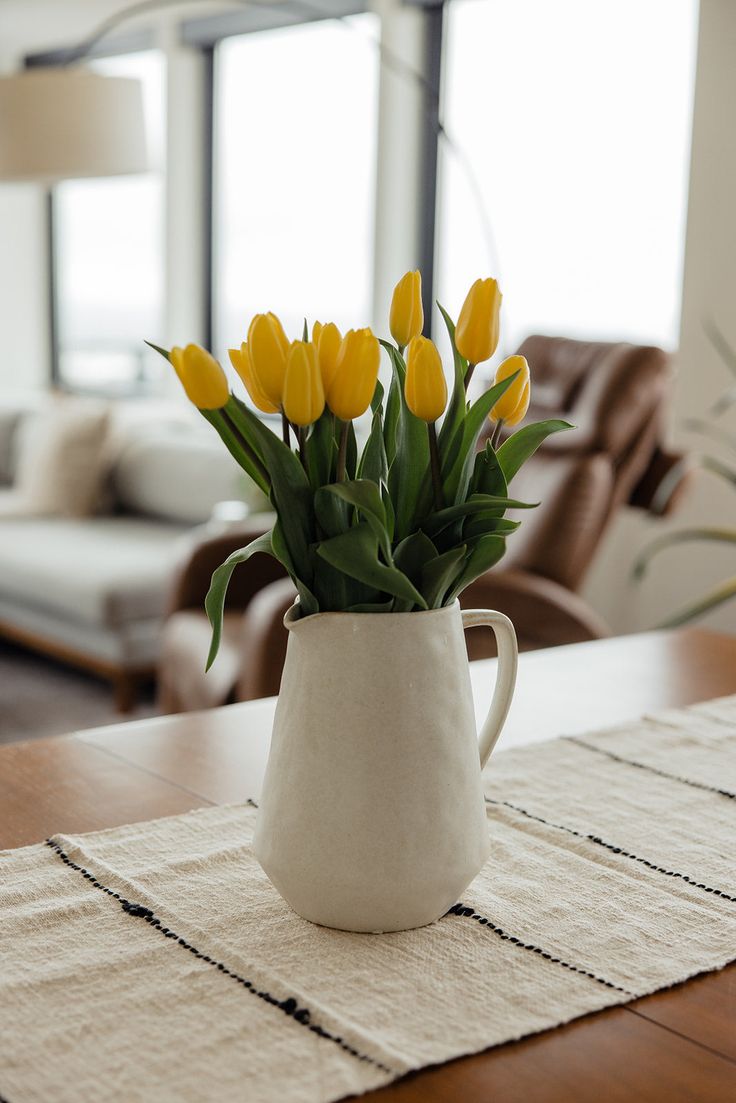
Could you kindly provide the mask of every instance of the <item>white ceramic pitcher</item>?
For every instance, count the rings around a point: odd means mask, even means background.
[[[273,884],[296,912],[317,924],[354,931],[381,932],[419,927],[438,919],[453,905],[486,861],[490,847],[480,774],[499,736],[512,699],[517,667],[516,635],[509,619],[497,611],[461,610],[457,603],[442,609],[401,614],[323,613],[300,619],[297,605],[287,612],[288,647],[255,836],[255,854]],[[498,674],[490,708],[478,740],[463,628],[488,624],[496,634],[499,655]]]

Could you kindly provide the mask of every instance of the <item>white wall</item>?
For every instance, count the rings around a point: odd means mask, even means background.
[[[736,4],[731,0],[701,0],[693,137],[677,389],[673,412],[672,441],[680,448],[704,449],[704,440],[682,429],[686,417],[701,416],[732,380],[703,332],[703,318],[711,315],[736,347]],[[698,544],[684,545],[662,553],[641,585],[631,584],[630,569],[635,552],[661,532],[702,524],[736,526],[736,490],[704,473],[699,474],[681,512],[670,522],[653,522],[635,511],[625,511],[612,529],[585,588],[585,594],[616,631],[631,631],[654,626],[722,580],[736,575],[735,548]],[[736,633],[736,601],[698,622]],[[736,432],[736,409],[723,420]]]

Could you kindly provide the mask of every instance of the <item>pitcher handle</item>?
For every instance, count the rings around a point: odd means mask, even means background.
[[[479,734],[479,745],[481,769],[485,766],[503,728],[511,703],[515,686],[518,662],[518,649],[515,631],[511,620],[499,611],[480,610],[461,610],[464,629],[476,626],[488,626],[492,628],[497,642],[498,664],[496,683],[491,703],[486,717]]]

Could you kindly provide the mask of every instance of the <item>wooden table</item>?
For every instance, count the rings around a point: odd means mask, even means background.
[[[426,1071],[365,1097],[378,1103],[486,1103],[549,1103],[599,1100],[603,1103],[712,1103],[736,1099],[736,965],[661,993],[578,1020],[566,1026]],[[274,704],[268,699],[197,714],[153,719],[0,747],[0,848],[27,845],[56,832],[81,832],[182,812],[208,804],[236,801],[258,794],[266,759]],[[615,724],[659,708],[680,706],[736,691],[736,638],[694,629],[670,633],[651,633],[559,648],[521,655],[516,698],[499,744],[500,748]],[[479,711],[488,700],[495,662],[473,663],[472,675]]]

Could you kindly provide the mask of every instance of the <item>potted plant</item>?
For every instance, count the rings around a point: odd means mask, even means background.
[[[290,341],[275,314],[255,315],[241,348],[230,351],[231,362],[257,411],[281,414],[281,438],[230,387],[223,369],[209,353],[195,345],[165,351],[186,391],[241,466],[270,498],[277,517],[272,530],[233,555],[215,571],[205,605],[214,631],[208,666],[217,654],[227,585],[234,569],[258,551],[277,557],[293,579],[299,597],[285,619],[289,640],[255,839],[256,855],[273,883],[299,914],[327,926],[367,931],[400,930],[432,922],[451,906],[488,857],[489,843],[480,774],[505,721],[515,681],[516,645],[512,625],[500,612],[459,610],[458,594],[502,558],[506,539],[519,525],[505,511],[531,507],[509,496],[509,485],[517,471],[548,435],[571,427],[559,419],[526,425],[501,439],[502,429],[515,429],[529,406],[530,376],[524,357],[510,357],[499,366],[493,385],[472,404],[466,394],[475,366],[492,358],[498,344],[501,295],[495,279],[476,280],[455,324],[441,307],[454,355],[451,394],[436,345],[424,337],[420,273],[410,271],[396,286],[389,315],[392,340],[379,341],[367,327],[341,334],[333,324],[306,326],[300,340]],[[462,627],[482,623],[494,628],[499,646],[499,674],[478,747]],[[354,422],[369,411],[370,425],[362,449],[357,444]],[[382,347],[391,366],[388,389],[378,381]],[[480,452],[477,443],[489,417],[496,427]]]

